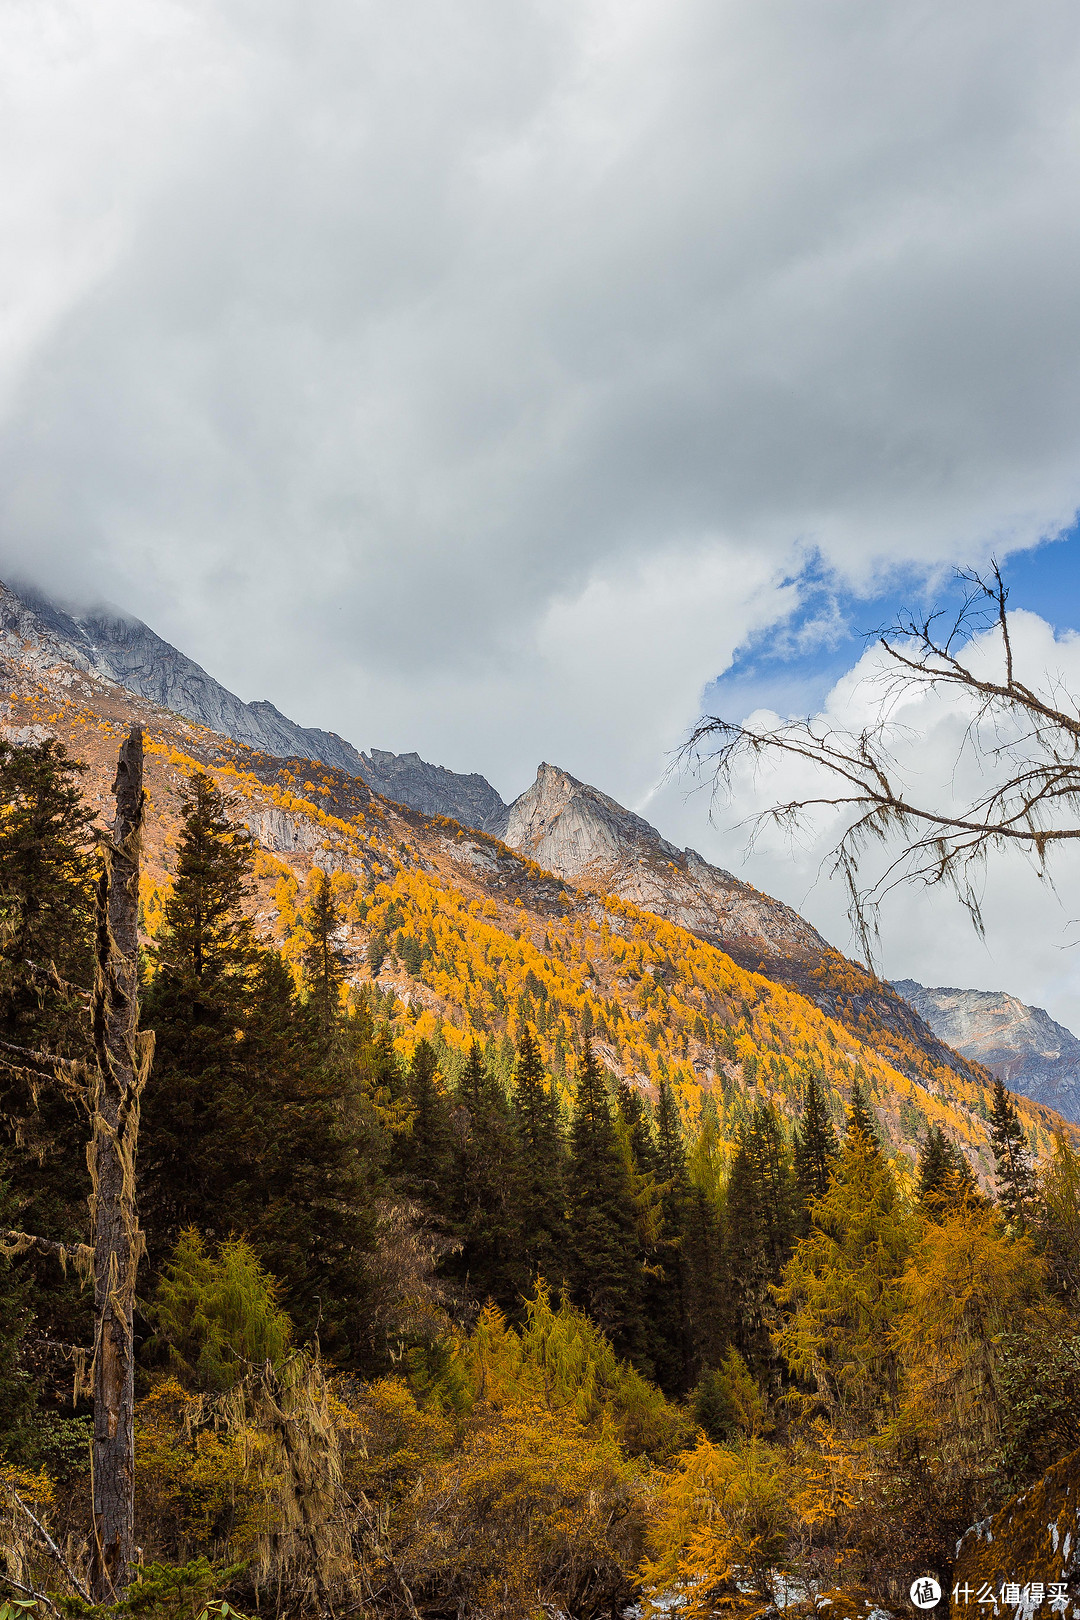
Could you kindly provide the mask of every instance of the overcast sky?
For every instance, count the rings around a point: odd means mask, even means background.
[[[715,851],[731,844],[705,827],[703,801],[648,795],[712,684],[750,647],[773,649],[752,700],[776,708],[823,703],[864,605],[1063,531],[1080,505],[1080,16],[1075,3],[883,3],[860,0],[429,0],[186,0],[9,0],[0,20],[0,567],[71,600],[110,599],[145,619],[246,698],[268,697],[300,721],[486,775],[509,797],[526,785],[540,757],[556,761]],[[938,978],[915,959],[925,925],[899,906],[892,948],[898,970]],[[1027,955],[1016,974],[1051,983]]]

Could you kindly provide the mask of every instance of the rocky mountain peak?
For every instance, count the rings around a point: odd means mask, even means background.
[[[398,755],[386,750],[373,748],[361,755],[362,773],[369,786],[394,802],[406,804],[428,815],[440,815],[458,821],[461,825],[502,837],[506,824],[507,807],[499,794],[482,775],[457,773],[425,761],[415,752]]]
[[[568,881],[603,889],[684,927],[746,959],[773,958],[799,951],[817,954],[827,948],[819,933],[794,911],[704,860],[695,850],[676,848],[643,818],[556,765],[541,763],[534,783],[509,807],[503,842]]]
[[[680,852],[667,842],[650,824],[599,790],[583,783],[557,766],[544,762],[539,766],[535,782],[509,807],[503,840],[510,846],[572,882],[595,867],[604,872],[614,863],[622,863],[636,858],[679,857]]]
[[[912,1005],[937,1036],[966,1057],[981,1064],[1002,1079],[1009,1088],[1042,1103],[1071,1120],[1080,1121],[1080,1041],[1070,1030],[1055,1021],[1044,1009],[1027,1005],[1006,992],[923,986],[915,980],[893,980],[892,988]]]

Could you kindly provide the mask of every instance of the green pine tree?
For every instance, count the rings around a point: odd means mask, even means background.
[[[800,1228],[804,1234],[809,1228],[809,1211],[814,1200],[825,1195],[839,1152],[839,1143],[829,1113],[823,1090],[816,1075],[811,1074],[807,1085],[801,1121],[794,1134],[794,1164],[801,1213]]]
[[[326,1059],[319,1032],[297,998],[291,973],[277,952],[262,952],[255,969],[250,1009],[244,1026],[242,1092],[230,1097],[231,1111],[223,1108],[217,1140],[209,1146],[230,1166],[219,1209],[205,1211],[200,1226],[218,1234],[243,1233],[250,1239],[262,1263],[279,1281],[283,1301],[303,1340],[318,1332],[323,1348],[342,1365],[355,1365],[365,1354],[364,1319],[370,1288],[369,1268],[376,1241],[376,1203],[382,1145],[370,1106],[363,1093],[346,1025],[336,1042],[332,1062]]]
[[[314,870],[311,894],[303,915],[303,922],[311,938],[303,953],[302,965],[306,1007],[314,1029],[318,1045],[325,1054],[330,1052],[342,1022],[341,990],[346,969],[346,956],[334,939],[340,923],[334,904],[330,879],[321,868]]]
[[[448,1209],[449,1225],[461,1247],[446,1263],[447,1274],[459,1278],[475,1302],[482,1304],[490,1299],[506,1313],[516,1312],[526,1285],[516,1194],[519,1182],[516,1142],[507,1097],[474,1040],[456,1090],[452,1123],[454,1140]]]
[[[405,1084],[405,1095],[411,1114],[411,1128],[395,1136],[390,1172],[399,1191],[418,1202],[432,1215],[438,1218],[446,1217],[449,1205],[452,1146],[450,1107],[438,1066],[437,1056],[429,1041],[422,1038],[414,1049]]]
[[[873,1149],[880,1149],[880,1130],[875,1116],[867,1101],[861,1082],[856,1078],[853,1082],[845,1131],[846,1137],[850,1138],[855,1133],[861,1133]]]
[[[651,1258],[651,1273],[646,1282],[646,1313],[653,1326],[653,1357],[656,1379],[666,1391],[686,1395],[694,1382],[695,1360],[691,1318],[691,1294],[687,1250],[691,1213],[691,1192],[678,1105],[669,1079],[660,1082],[656,1111],[656,1139],[652,1155],[660,1225]]]
[[[589,1041],[585,1041],[579,1061],[568,1170],[568,1269],[572,1301],[589,1315],[623,1355],[640,1355],[643,1336],[642,1309],[642,1272],[638,1233],[638,1216],[629,1169],[619,1143],[605,1081]]]
[[[183,1229],[192,1228],[221,1242],[242,1234],[252,1243],[260,1261],[279,1279],[284,1303],[304,1339],[317,1332],[325,1347],[342,1365],[354,1365],[365,1352],[363,1315],[369,1290],[369,1265],[375,1239],[375,1131],[360,1098],[361,1087],[341,1040],[328,1050],[325,1029],[298,1000],[290,973],[278,954],[258,948],[244,907],[252,861],[251,840],[229,818],[227,801],[208,776],[196,774],[186,799],[173,890],[166,904],[163,931],[154,954],[157,967],[146,997],[147,1019],[158,1030],[154,1080],[144,1100],[140,1159],[150,1262],[159,1268]]]
[[[726,1202],[720,1122],[713,1097],[707,1096],[702,1101],[698,1130],[688,1157],[689,1195],[685,1249],[690,1325],[696,1371],[718,1367],[730,1347],[734,1308],[726,1212]]]
[[[798,1194],[792,1162],[775,1110],[764,1102],[757,1107],[741,1133],[728,1185],[727,1208],[737,1347],[755,1373],[764,1376],[771,1359],[768,1322],[772,1288],[777,1285],[794,1246],[798,1225]]]
[[[538,1045],[531,1031],[526,1027],[519,1044],[513,1079],[512,1117],[516,1137],[518,1174],[516,1196],[524,1263],[530,1281],[541,1276],[550,1286],[562,1282],[566,1273],[565,1147],[561,1132],[558,1100],[544,1069]]]
[[[65,1052],[86,1050],[88,1032],[82,995],[90,989],[93,977],[94,879],[92,814],[81,798],[77,780],[86,767],[72,760],[55,740],[51,739],[22,749],[0,740],[0,1037],[14,1044]]]
[[[639,1175],[647,1177],[655,1175],[657,1164],[656,1140],[647,1107],[640,1091],[621,1078],[615,1090],[619,1117],[634,1169]]]
[[[1008,1220],[1021,1228],[1027,1224],[1032,1212],[1036,1186],[1025,1135],[1012,1097],[1000,1079],[995,1079],[993,1091],[993,1102],[990,1119],[990,1140],[996,1163],[998,1201]]]
[[[0,741],[0,1041],[76,1059],[90,1056],[87,998],[94,975],[94,881],[92,814],[79,795],[79,779],[85,767],[71,760],[61,745],[50,739],[21,749]],[[86,1125],[74,1102],[49,1082],[39,1083],[20,1067],[15,1053],[0,1065],[0,1172],[9,1184],[7,1224],[68,1245],[84,1241],[89,1180],[86,1158]],[[23,1319],[27,1296],[32,1298],[37,1336],[58,1342],[85,1344],[91,1331],[89,1301],[74,1275],[66,1275],[51,1258],[26,1253],[2,1268],[0,1317],[12,1324]],[[25,1373],[12,1361],[9,1418],[21,1404]],[[5,1358],[12,1339],[5,1335]]]
[[[200,1233],[190,1228],[183,1231],[161,1275],[147,1313],[156,1331],[148,1347],[149,1356],[165,1358],[174,1371],[189,1388],[217,1393],[231,1389],[252,1367],[281,1366],[290,1345],[293,1327],[280,1303],[277,1281],[264,1269],[250,1243],[234,1238],[222,1243],[216,1256],[208,1252]]]
[[[917,1165],[917,1194],[920,1206],[925,1213],[936,1219],[978,1196],[975,1178],[960,1149],[946,1137],[940,1127],[931,1125],[919,1154]]]
[[[228,800],[207,775],[196,772],[185,797],[173,888],[165,904],[163,931],[153,953],[155,968],[144,1002],[144,1022],[156,1031],[154,1083],[144,1098],[140,1150],[149,1250],[158,1264],[187,1225],[213,1229],[241,1155],[248,1105],[243,1030],[251,1004],[251,980],[258,956],[251,921],[244,910],[253,858],[250,835],[228,818]]]
[[[731,1345],[732,1292],[730,1282],[730,1264],[722,1209],[703,1186],[691,1182],[686,1218],[684,1249],[689,1324],[695,1372],[718,1366]]]

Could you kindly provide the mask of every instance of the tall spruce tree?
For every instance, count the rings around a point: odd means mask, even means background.
[[[798,1193],[791,1159],[776,1112],[767,1102],[756,1107],[747,1125],[742,1129],[729,1180],[727,1203],[730,1258],[735,1311],[735,1340],[742,1356],[756,1373],[763,1376],[771,1361],[768,1320],[772,1286],[777,1285],[794,1246],[798,1224]]]
[[[429,1041],[422,1037],[415,1047],[406,1080],[405,1094],[411,1113],[411,1127],[395,1136],[390,1171],[398,1190],[419,1203],[434,1217],[445,1218],[449,1209],[452,1144],[449,1100],[445,1092],[436,1054]]]
[[[0,1042],[72,1058],[89,1058],[91,1050],[87,1005],[94,975],[94,876],[92,815],[78,792],[83,769],[54,739],[21,748],[0,740]],[[0,1069],[0,1173],[7,1182],[8,1223],[69,1246],[84,1239],[89,1182],[85,1123],[74,1102],[56,1086],[39,1086],[13,1053]],[[89,1304],[73,1274],[68,1277],[52,1259],[28,1252],[3,1267],[1,1275],[10,1297],[0,1312],[11,1326],[28,1320],[31,1300],[37,1335],[56,1342],[86,1344],[91,1333]],[[11,1413],[21,1406],[15,1396],[26,1377],[12,1364]],[[61,1382],[71,1388],[66,1369]]]
[[[312,1023],[317,1046],[328,1056],[342,1023],[341,990],[346,969],[346,957],[335,938],[339,925],[329,877],[321,868],[315,868],[311,892],[302,920],[309,934],[309,942],[304,950],[302,964],[306,1008]]]
[[[653,1325],[653,1356],[656,1379],[668,1392],[688,1393],[695,1379],[695,1360],[691,1318],[691,1294],[687,1250],[690,1221],[691,1192],[678,1105],[669,1079],[661,1078],[656,1109],[656,1135],[652,1158],[660,1223],[646,1286],[646,1308]]]
[[[185,799],[173,890],[166,904],[147,1001],[147,1021],[157,1029],[156,1075],[143,1104],[142,1156],[148,1245],[152,1263],[159,1266],[188,1226],[219,1240],[243,1234],[281,1285],[282,1297],[302,1338],[315,1333],[342,1365],[355,1365],[364,1352],[361,1334],[371,1252],[375,1241],[374,1184],[370,1126],[350,1104],[350,1091],[360,1090],[335,1035],[337,992],[335,957],[323,956],[308,969],[309,1003],[301,1006],[289,971],[278,954],[258,947],[245,908],[253,856],[249,837],[228,817],[229,802],[209,777],[197,772]],[[313,985],[326,1016],[311,1014]],[[329,935],[334,929],[332,908],[323,907]]]
[[[977,1188],[974,1176],[960,1149],[946,1137],[940,1127],[931,1125],[919,1154],[916,1171],[918,1200],[923,1211],[933,1219],[938,1219],[977,1196]]]
[[[448,1259],[445,1270],[460,1281],[478,1304],[490,1299],[508,1314],[516,1311],[526,1286],[516,1193],[519,1183],[516,1140],[511,1122],[509,1104],[502,1086],[485,1061],[478,1044],[473,1040],[456,1091],[452,1121],[453,1146],[448,1215],[451,1230],[462,1248]]]
[[[631,1190],[637,1214],[637,1242],[642,1272],[642,1305],[637,1356],[642,1365],[648,1365],[654,1379],[667,1378],[670,1358],[666,1341],[670,1324],[665,1319],[660,1296],[663,1290],[663,1263],[661,1256],[663,1220],[657,1176],[657,1149],[651,1112],[641,1092],[621,1078],[615,1088],[614,1123],[628,1171]]]
[[[814,1200],[825,1195],[839,1154],[839,1144],[820,1082],[815,1074],[811,1074],[808,1080],[801,1120],[794,1134],[794,1167],[799,1196],[801,1216],[800,1226],[803,1234],[809,1229],[810,1209]]]
[[[541,1276],[550,1286],[562,1282],[566,1275],[566,1227],[565,1149],[560,1124],[558,1099],[543,1067],[540,1049],[532,1032],[526,1027],[520,1039],[513,1079],[512,1115],[517,1144],[518,1175],[516,1197],[524,1263],[530,1281]]]
[[[689,1321],[695,1375],[718,1366],[730,1347],[732,1332],[732,1297],[729,1250],[726,1241],[723,1209],[704,1187],[692,1181],[687,1208],[684,1253]]]
[[[640,1356],[643,1336],[642,1309],[642,1271],[638,1231],[638,1218],[630,1172],[615,1129],[607,1086],[589,1041],[585,1041],[578,1065],[574,1115],[571,1130],[568,1176],[568,1268],[572,1301],[592,1318],[622,1355]]]
[[[615,1090],[619,1117],[635,1171],[641,1176],[648,1177],[655,1175],[657,1166],[656,1143],[653,1129],[646,1104],[640,1091],[621,1078]]]
[[[67,1053],[86,1050],[85,999],[93,980],[93,907],[92,814],[79,794],[78,779],[86,767],[70,759],[56,740],[49,739],[22,749],[0,740],[0,1037],[15,1044]]]
[[[362,1327],[368,1292],[370,1258],[375,1245],[378,1143],[370,1111],[361,1097],[346,1041],[337,1041],[334,1062],[326,1061],[320,1033],[297,998],[291,974],[278,953],[266,951],[257,960],[243,1042],[243,1096],[231,1121],[232,1141],[219,1144],[232,1163],[232,1178],[218,1210],[200,1223],[204,1230],[247,1235],[264,1266],[281,1282],[282,1300],[303,1340],[317,1331],[323,1346],[340,1364],[355,1366],[364,1353]]]
[[[181,1229],[192,1224],[226,1237],[229,1231],[218,1232],[219,1214],[243,1156],[244,1125],[249,1112],[242,1035],[251,1002],[251,979],[257,957],[252,922],[243,910],[253,858],[250,834],[230,821],[227,798],[205,773],[195,772],[182,804],[183,822],[178,847],[173,888],[165,904],[163,929],[153,954],[156,968],[145,999],[145,1022],[156,1031],[155,1079],[144,1101],[141,1151],[148,1196],[146,1206],[149,1249],[155,1265],[170,1251]]]
[[[1031,1166],[1026,1137],[1012,1097],[999,1078],[994,1083],[990,1127],[990,1140],[996,1164],[998,1201],[1008,1220],[1021,1228],[1026,1225],[1032,1213],[1036,1182]]]
[[[734,1309],[719,1117],[712,1096],[705,1096],[702,1103],[698,1127],[687,1162],[690,1187],[685,1248],[690,1320],[696,1373],[719,1366],[731,1345]]]
[[[880,1149],[880,1133],[877,1120],[867,1101],[861,1082],[856,1078],[853,1082],[845,1131],[846,1137],[850,1138],[854,1133],[861,1133],[866,1139],[871,1148]]]

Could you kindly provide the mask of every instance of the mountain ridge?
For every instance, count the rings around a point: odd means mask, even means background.
[[[736,963],[796,992],[867,1039],[909,1078],[924,1077],[927,1066],[965,1065],[901,997],[858,964],[848,961],[793,909],[707,862],[694,849],[679,850],[640,816],[556,766],[543,762],[532,785],[508,807],[483,776],[462,776],[419,758],[376,750],[365,756],[335,734],[299,727],[269,703],[246,704],[138,620],[111,609],[75,617],[33,592],[25,599],[0,586],[0,648],[39,671],[58,660],[77,667],[272,758],[319,762],[362,782],[383,798],[420,814],[446,818],[503,844],[567,881],[600,894],[614,894],[724,950]]]
[[[82,784],[89,802],[107,815],[118,743],[132,723],[144,726],[150,815],[145,833],[143,910],[149,932],[160,926],[183,800],[192,770],[209,770],[229,796],[232,814],[257,836],[250,907],[259,935],[285,951],[298,970],[304,943],[298,923],[316,866],[331,874],[351,985],[377,995],[396,1048],[406,1057],[422,1035],[461,1055],[473,1039],[504,1052],[524,1027],[534,1027],[545,1059],[567,1089],[576,1047],[588,1036],[611,1073],[651,1092],[667,1076],[689,1118],[714,1108],[724,1143],[733,1144],[754,1108],[768,1102],[790,1121],[800,1110],[808,1074],[819,1074],[838,1123],[855,1079],[865,1086],[893,1149],[911,1158],[930,1123],[941,1125],[956,1140],[985,1184],[994,1174],[986,1136],[990,1075],[935,1043],[891,1052],[877,1024],[837,1019],[802,994],[738,963],[732,955],[679,925],[595,887],[575,886],[491,835],[384,800],[355,775],[305,758],[276,759],[197,725],[97,675],[49,659],[48,648],[0,648],[0,735],[20,743],[54,736],[88,768]],[[1032,1140],[1045,1153],[1062,1121],[1048,1110],[1023,1098],[1017,1103]]]
[[[222,685],[201,666],[132,615],[105,606],[79,614],[69,613],[37,591],[0,584],[0,645],[19,657],[30,651],[32,661],[53,658],[103,678],[207,728],[274,757],[314,759],[359,777],[377,792],[428,814],[444,814],[489,831],[501,826],[506,807],[497,792],[482,776],[461,774],[422,761],[417,754],[398,755],[376,748],[364,753],[337,733],[298,725],[268,700],[244,701]]]

